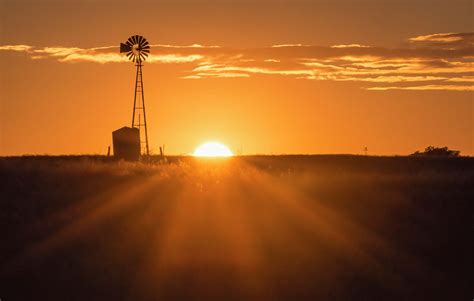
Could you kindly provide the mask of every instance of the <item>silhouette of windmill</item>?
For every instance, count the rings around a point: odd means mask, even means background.
[[[125,42],[120,44],[120,53],[126,53],[126,55],[131,61],[135,63],[136,69],[136,78],[135,85],[134,102],[132,120],[132,128],[138,128],[140,137],[140,150],[141,154],[149,155],[149,149],[147,131],[147,124],[145,108],[144,90],[142,74],[142,64],[147,58],[150,51],[150,45],[144,37],[138,35],[134,35]]]

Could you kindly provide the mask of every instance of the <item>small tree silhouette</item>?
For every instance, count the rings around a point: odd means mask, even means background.
[[[447,149],[449,148],[447,147],[439,147],[429,146],[422,152],[417,151],[411,155],[418,156],[443,156],[456,157],[460,155],[460,151]]]

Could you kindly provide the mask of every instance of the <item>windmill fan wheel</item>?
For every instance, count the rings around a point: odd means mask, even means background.
[[[142,36],[138,35],[134,35],[128,39],[125,43],[120,43],[120,53],[126,53],[126,56],[132,61],[136,63],[140,63],[146,60],[150,52],[150,46],[146,39]]]

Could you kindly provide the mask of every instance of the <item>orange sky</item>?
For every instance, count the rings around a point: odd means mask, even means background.
[[[118,44],[133,34],[142,34],[154,45],[143,70],[151,151],[158,152],[159,145],[165,144],[168,154],[190,154],[197,145],[209,140],[220,140],[235,152],[244,154],[319,153],[362,153],[366,145],[371,155],[407,154],[431,145],[448,146],[474,156],[473,84],[474,80],[474,32],[471,1],[409,0],[372,1],[368,0],[246,1],[207,0],[135,1],[133,5],[124,1],[8,0],[0,3],[0,101],[0,155],[106,153],[112,131],[131,122],[135,70],[133,64],[118,54]]]

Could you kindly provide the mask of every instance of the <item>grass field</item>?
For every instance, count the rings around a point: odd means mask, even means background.
[[[249,156],[218,160],[183,157],[169,158],[169,164],[114,162],[105,157],[22,157],[0,158],[1,193],[0,210],[0,297],[2,301],[23,300],[470,300],[474,297],[473,282],[473,242],[474,158],[378,157],[350,156]]]

